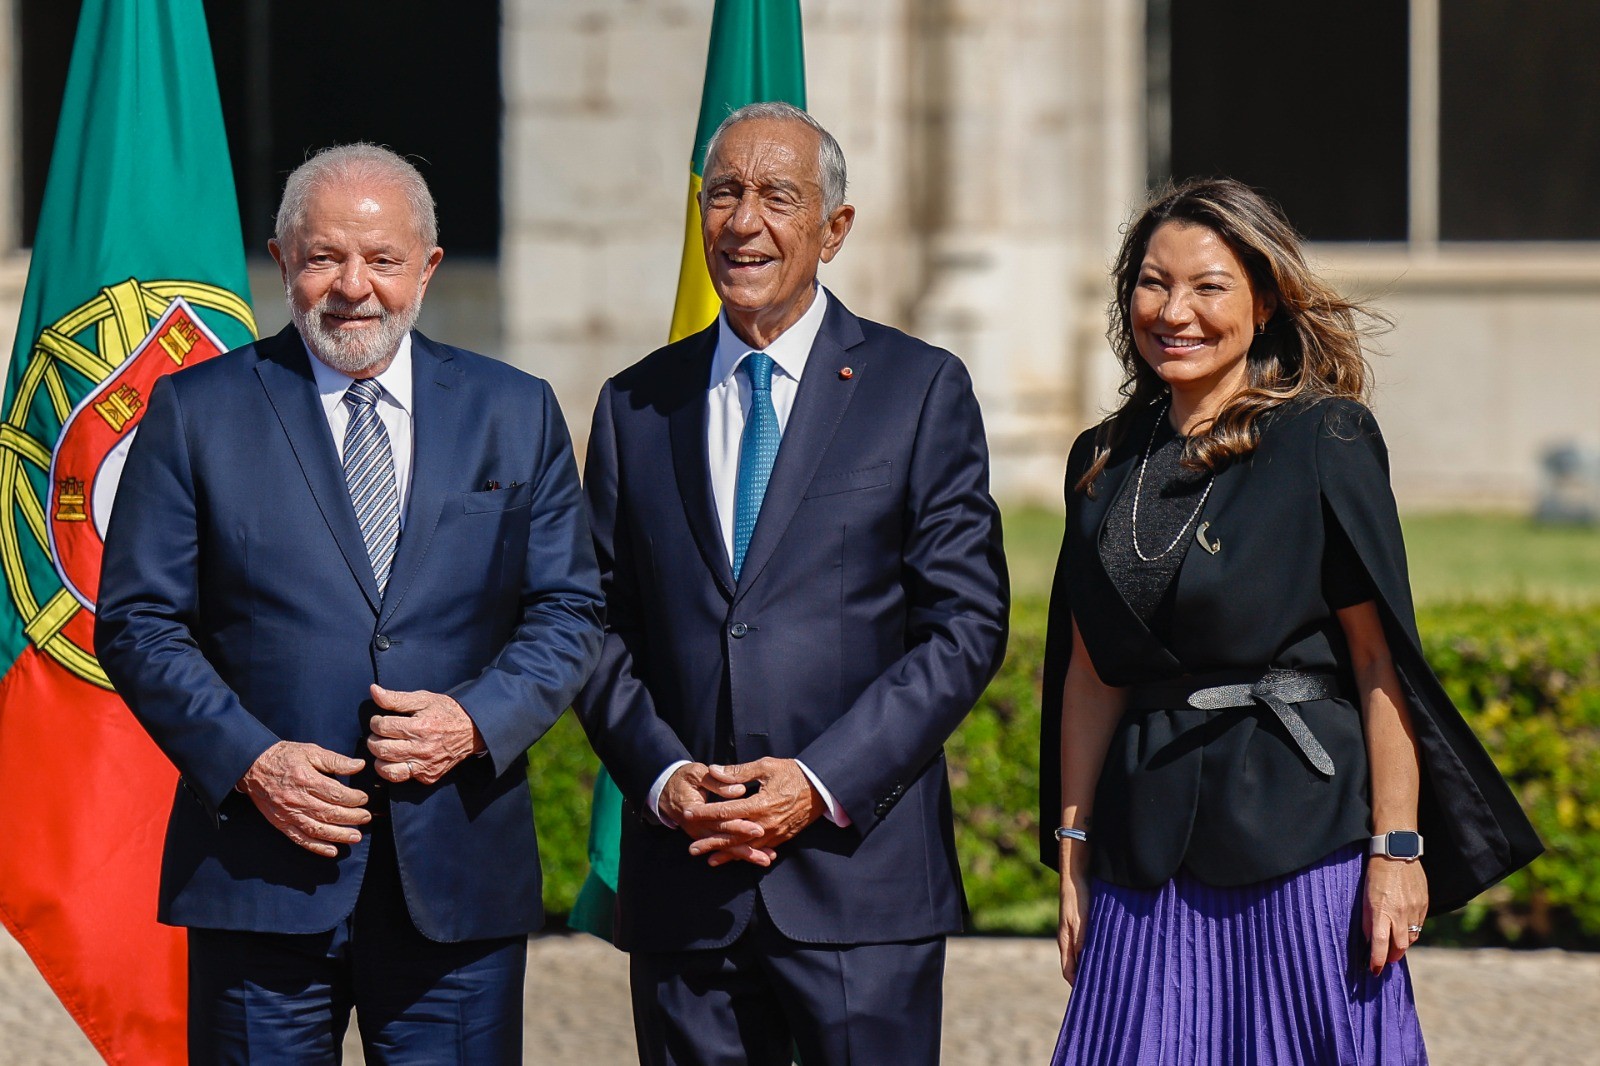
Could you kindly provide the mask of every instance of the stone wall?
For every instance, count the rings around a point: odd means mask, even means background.
[[[804,0],[809,107],[840,139],[849,161],[856,228],[823,279],[850,308],[954,349],[969,364],[986,416],[999,498],[1059,503],[1061,467],[1069,441],[1113,402],[1117,371],[1103,338],[1106,272],[1122,224],[1143,194],[1145,126],[1143,0]],[[712,5],[708,0],[503,0],[503,234],[499,261],[447,256],[425,304],[421,328],[446,341],[499,355],[553,382],[581,450],[600,382],[665,341],[683,238],[685,198]],[[1590,319],[1600,300],[1600,258],[1590,246],[1447,246],[1433,249],[1320,247],[1314,251],[1342,285],[1374,296],[1398,321],[1378,360],[1378,411],[1393,450],[1395,484],[1405,506],[1525,506],[1536,490],[1538,458],[1549,445],[1569,442],[1600,449],[1600,371]],[[286,320],[275,270],[258,249],[250,263],[260,326],[272,332]],[[6,248],[18,171],[15,129],[0,122],[0,248]],[[0,261],[0,335],[9,354],[27,256]],[[14,51],[0,45],[0,115],[14,112]]]

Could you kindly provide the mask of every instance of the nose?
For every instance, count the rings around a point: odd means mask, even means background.
[[[364,260],[359,257],[350,257],[341,266],[335,285],[337,293],[347,301],[356,302],[362,300],[373,291],[369,271]]]
[[[1180,326],[1193,320],[1194,315],[1185,290],[1175,287],[1168,292],[1161,308],[1160,320],[1165,323]]]
[[[758,232],[762,227],[762,223],[758,193],[754,190],[746,190],[739,199],[729,219],[729,226],[735,233],[748,234]]]

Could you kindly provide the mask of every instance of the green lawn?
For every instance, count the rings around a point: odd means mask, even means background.
[[[1600,528],[1544,527],[1512,514],[1417,514],[1404,520],[1414,590],[1420,604],[1518,595],[1570,604],[1600,603]],[[1007,508],[1004,515],[1006,548],[1011,570],[1013,593],[1018,599],[1047,596],[1061,536],[1061,517],[1040,508]]]

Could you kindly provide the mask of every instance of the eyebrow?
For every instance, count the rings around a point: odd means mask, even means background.
[[[1220,277],[1232,280],[1238,277],[1231,271],[1221,267],[1205,270],[1189,276],[1189,280],[1196,280],[1209,277]],[[1141,271],[1151,271],[1166,276],[1174,276],[1168,271],[1153,264],[1142,264]]]
[[[786,180],[779,180],[757,183],[752,186],[747,184],[736,174],[729,172],[715,174],[704,179],[702,185],[703,189],[711,189],[719,185],[730,183],[735,183],[747,188],[753,187],[759,190],[770,190],[797,194],[802,192],[802,186],[798,183]]]

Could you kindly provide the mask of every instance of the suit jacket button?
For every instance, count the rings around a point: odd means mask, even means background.
[[[385,634],[378,634],[374,641],[375,647],[380,651],[385,651],[389,649],[391,645],[391,640]]]
[[[748,633],[749,629],[748,625],[742,621],[733,623],[730,628],[730,634],[735,638],[742,638]]]

